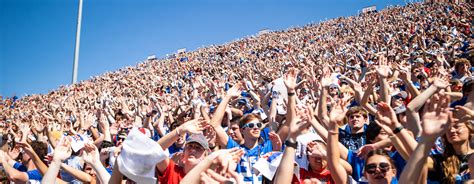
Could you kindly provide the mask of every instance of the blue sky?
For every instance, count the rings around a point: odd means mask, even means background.
[[[153,54],[162,57],[184,47],[190,50],[213,44],[221,44],[256,33],[261,29],[280,30],[336,17],[355,15],[360,8],[376,4],[378,9],[383,8],[390,4],[404,4],[404,1],[368,0],[240,0],[233,1],[217,0],[198,1],[194,0],[84,0],[78,80],[85,80],[108,71],[114,71],[125,66],[133,66]],[[0,0],[0,95],[6,96],[45,93],[71,82],[78,6],[78,0]]]

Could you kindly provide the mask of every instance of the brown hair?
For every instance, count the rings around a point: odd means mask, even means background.
[[[396,166],[395,161],[386,153],[387,152],[381,149],[375,149],[377,150],[373,150],[369,152],[368,152],[366,160],[364,167],[365,169],[365,166],[370,157],[377,155],[383,156],[386,157],[389,162],[391,166],[391,168],[396,170],[397,169]],[[364,172],[366,172],[365,170],[364,168]]]
[[[48,152],[48,147],[46,143],[38,141],[32,141],[30,145],[34,151],[42,161],[46,164],[46,163],[47,162],[43,161]]]
[[[353,114],[358,113],[360,113],[363,117],[367,118],[368,116],[367,111],[361,107],[359,106],[354,106],[356,107],[351,107],[348,111],[346,116],[349,117]]]
[[[262,121],[259,115],[257,114],[246,114],[248,115],[244,115],[240,120],[239,123],[239,127],[241,128],[246,124],[252,121],[253,120],[257,119],[259,122],[263,122]]]
[[[457,71],[459,67],[465,64],[469,65],[468,66],[468,70],[469,69],[471,68],[471,64],[470,63],[467,59],[463,58],[458,59],[456,60],[454,66],[455,64],[455,71]]]

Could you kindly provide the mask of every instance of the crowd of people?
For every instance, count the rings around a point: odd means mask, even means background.
[[[456,184],[470,181],[474,171],[473,143],[474,97],[473,57],[474,47],[471,4],[412,3],[405,6],[394,6],[380,11],[340,18],[283,31],[274,31],[218,46],[211,46],[161,59],[148,60],[134,67],[129,67],[68,86],[61,87],[44,95],[31,95],[18,98],[1,98],[0,127],[1,142],[0,158],[3,182],[18,183],[195,183],[338,183],[443,183]]]

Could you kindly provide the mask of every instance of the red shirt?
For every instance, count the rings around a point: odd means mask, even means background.
[[[158,176],[158,180],[160,184],[166,184],[164,183],[171,184],[179,184],[179,183],[184,177],[185,176],[184,169],[175,164],[175,163],[170,159],[167,167],[163,174],[164,175]]]
[[[319,173],[314,172],[305,170],[304,168],[300,168],[300,176],[299,180],[297,179],[295,175],[294,176],[292,182],[294,184],[300,184],[304,183],[304,180],[307,179],[315,178],[324,183],[331,184],[335,184],[335,183],[332,178],[329,170],[324,170],[323,172]]]

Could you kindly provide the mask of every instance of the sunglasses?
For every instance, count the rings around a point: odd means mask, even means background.
[[[248,123],[243,126],[243,128],[247,127],[253,129],[254,127],[259,128],[261,128],[263,126],[262,123],[255,123],[251,122],[253,123]]]
[[[378,164],[378,165],[374,163],[375,164],[367,164],[365,167],[365,171],[369,174],[374,174],[376,171],[377,167],[379,168],[381,173],[385,173],[390,170],[390,166],[391,167],[389,163],[386,163],[382,162]]]

